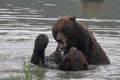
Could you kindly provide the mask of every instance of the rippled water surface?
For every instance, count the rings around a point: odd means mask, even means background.
[[[22,73],[22,64],[25,59],[29,60],[32,54],[34,43],[34,41],[37,35],[43,33],[47,34],[50,40],[49,44],[46,50],[47,55],[51,53],[55,50],[56,44],[52,36],[51,30],[53,22],[57,19],[61,17],[61,16],[68,15],[76,16],[78,21],[84,22],[93,33],[98,41],[106,52],[109,58],[110,58],[111,63],[110,65],[100,66],[94,66],[90,65],[89,67],[90,69],[86,71],[79,71],[73,72],[75,71],[66,72],[57,70],[45,69],[43,73],[43,80],[120,80],[120,8],[120,1],[118,0],[0,0],[0,80],[4,80],[8,79],[11,75],[21,75]],[[32,75],[36,76],[35,74]]]

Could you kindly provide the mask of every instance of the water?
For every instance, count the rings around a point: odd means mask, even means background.
[[[0,0],[0,80],[5,80],[12,75],[21,75],[22,73],[22,66],[23,60],[29,60],[32,54],[34,43],[34,41],[37,35],[43,33],[47,34],[50,40],[50,42],[46,50],[47,55],[51,53],[55,50],[56,45],[57,45],[52,36],[51,30],[53,22],[60,17],[65,15],[69,15],[76,16],[78,21],[80,20],[82,22],[89,26],[88,27],[93,33],[98,41],[106,52],[109,58],[110,58],[111,63],[110,65],[100,66],[90,66],[88,71],[75,71],[66,72],[57,70],[45,69],[43,73],[43,80],[120,80],[120,27],[120,11],[119,9],[120,5],[120,1],[118,0],[65,0],[14,0]],[[32,75],[36,76],[35,74]]]

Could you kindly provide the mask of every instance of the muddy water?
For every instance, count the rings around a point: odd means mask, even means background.
[[[78,21],[81,21],[87,25],[88,25],[88,27],[93,33],[99,42],[106,52],[110,59],[111,63],[110,65],[100,66],[94,66],[90,65],[89,67],[90,69],[86,71],[68,72],[60,71],[58,70],[44,69],[43,76],[43,80],[96,80],[120,80],[120,9],[119,11],[120,5],[119,6],[120,2],[119,0],[63,0],[65,1],[59,0],[0,0],[0,80],[5,80],[12,75],[21,75],[22,73],[22,66],[23,60],[29,60],[32,54],[32,52],[34,44],[35,37],[39,34],[43,33],[47,34],[50,40],[49,44],[46,50],[47,55],[51,53],[55,50],[56,44],[56,43],[53,38],[51,32],[51,28],[54,21],[60,17],[65,15],[69,15],[76,16]],[[36,77],[35,73],[33,76]]]

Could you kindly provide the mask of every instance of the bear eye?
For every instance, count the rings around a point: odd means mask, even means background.
[[[59,33],[57,32],[59,31],[54,31],[55,34]]]
[[[64,28],[63,30],[62,28],[61,32],[65,32]]]

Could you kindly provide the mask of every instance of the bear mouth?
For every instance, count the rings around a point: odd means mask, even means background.
[[[64,50],[62,49],[58,49],[58,50],[63,57],[64,55]]]

